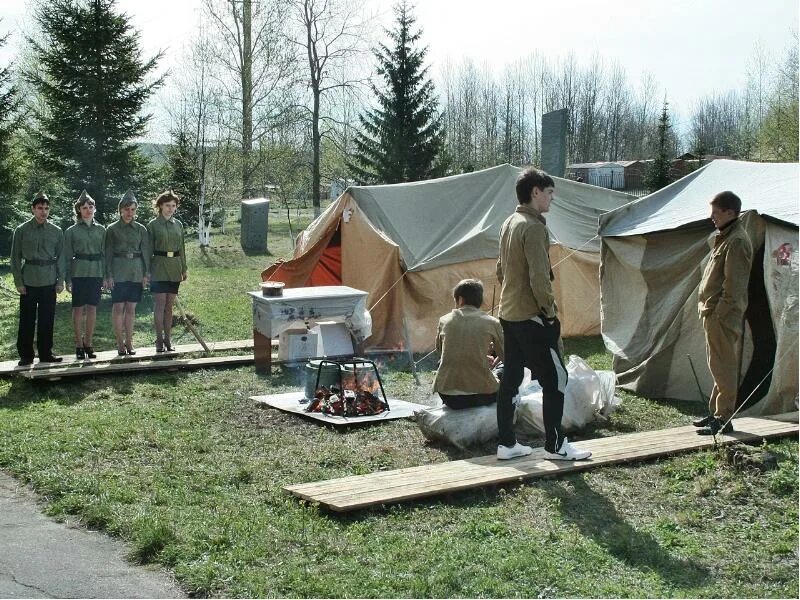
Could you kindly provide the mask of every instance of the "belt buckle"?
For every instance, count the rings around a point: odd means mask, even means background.
[[[167,251],[166,254],[167,257],[173,257],[175,256],[175,252],[171,251]]]
[[[127,252],[126,254],[126,258],[129,259],[135,258],[134,257],[133,252]]]

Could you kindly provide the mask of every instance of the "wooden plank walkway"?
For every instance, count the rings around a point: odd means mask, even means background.
[[[204,352],[203,347],[198,343],[192,344],[176,345],[174,352],[157,353],[154,346],[136,348],[136,355],[122,357],[117,355],[117,350],[102,351],[96,352],[97,358],[93,359],[79,360],[72,355],[64,355],[63,363],[42,363],[36,362],[30,366],[22,367],[18,366],[18,359],[4,361],[0,362],[0,375],[16,374],[22,372],[41,370],[62,369],[66,367],[86,366],[112,361],[117,364],[131,363],[149,359],[175,357],[191,353]],[[247,350],[253,348],[253,339],[242,340],[207,342],[210,351],[233,350]],[[277,345],[276,339],[272,345]]]
[[[699,436],[691,425],[675,428],[581,441],[573,444],[577,447],[593,451],[592,459],[575,462],[546,460],[540,447],[529,456],[500,462],[494,455],[329,480],[287,486],[282,489],[293,495],[335,511],[349,511],[376,505],[450,493],[461,490],[520,481],[534,478],[582,471],[608,465],[646,460],[661,456],[705,448],[713,447],[715,441],[709,436]],[[794,435],[798,433],[798,412],[769,417],[746,417],[733,420],[736,430],[732,434],[716,437],[720,444]]]
[[[244,365],[254,363],[254,354],[243,355],[216,357],[161,359],[130,362],[107,362],[103,363],[93,362],[77,366],[55,367],[48,369],[38,369],[19,372],[18,375],[33,380],[49,380],[54,381],[66,377],[87,376],[163,370],[196,369],[211,367]]]

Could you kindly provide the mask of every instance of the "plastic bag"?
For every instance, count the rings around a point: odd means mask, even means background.
[[[614,394],[616,383],[616,374],[612,371],[595,371],[581,358],[572,354],[567,361],[568,382],[566,387],[562,420],[562,426],[565,432],[579,430],[595,419],[595,415],[609,416],[621,402]],[[540,436],[544,434],[542,410],[542,390],[538,382],[526,377],[520,388],[520,398],[517,404],[515,416],[516,431],[523,434]]]

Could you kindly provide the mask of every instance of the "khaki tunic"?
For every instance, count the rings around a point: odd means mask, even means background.
[[[737,219],[716,234],[710,259],[705,268],[698,293],[698,309],[702,320],[706,342],[707,363],[714,382],[709,399],[709,413],[724,421],[730,419],[735,411],[738,393],[742,342],[743,315],[748,303],[748,285],[753,255],[752,246],[741,224]]]
[[[145,276],[149,276],[152,252],[149,234],[145,226],[135,221],[127,223],[120,219],[109,226],[106,232],[105,255],[106,276],[117,282],[125,282],[142,283]],[[117,254],[130,254],[131,258]]]
[[[34,217],[16,228],[13,235],[10,260],[10,264],[15,286],[18,288],[24,286],[41,287],[63,283],[64,277],[63,263],[61,257],[63,250],[64,237],[61,229],[48,221],[40,225]],[[51,264],[41,265],[33,264],[29,261],[46,261]]]
[[[518,205],[515,213],[508,217],[501,228],[499,256],[496,269],[498,280],[501,284],[501,292],[498,317],[507,321],[524,321],[540,315],[551,319],[557,315],[557,308],[552,289],[551,281],[553,277],[549,257],[550,238],[544,217],[529,205]]]
[[[714,313],[717,319],[733,324],[740,321],[747,306],[748,298],[747,293],[753,254],[752,245],[738,218],[715,235],[711,255],[703,273],[698,295],[698,311],[701,318]]]
[[[184,238],[184,232],[182,224],[176,218],[165,219],[160,215],[148,223],[147,228],[150,234],[153,255],[151,261],[151,281],[168,281],[179,282],[183,279],[182,275],[187,272]],[[180,252],[179,256],[170,257],[155,255],[155,252],[176,252]]]
[[[441,364],[434,381],[433,388],[434,392],[457,395],[464,394],[483,394],[496,392],[499,384],[488,364],[487,355],[490,343],[493,342],[495,351],[502,360],[503,354],[503,333],[499,320],[474,307],[466,305],[452,311],[440,318],[435,348],[441,353]]]
[[[63,270],[67,278],[81,277],[102,278],[105,272],[104,262],[105,228],[101,225],[94,221],[88,225],[82,220],[67,229],[64,234],[64,248],[62,259],[64,263]],[[99,255],[99,260],[90,260],[83,258],[79,258],[75,255]]]

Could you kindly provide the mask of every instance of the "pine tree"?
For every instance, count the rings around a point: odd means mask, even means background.
[[[670,135],[671,126],[668,111],[668,103],[665,99],[657,130],[658,134],[658,141],[656,157],[653,162],[649,165],[645,178],[645,186],[653,192],[666,186],[671,182],[670,173],[671,166]]]
[[[25,74],[44,100],[45,109],[35,111],[35,137],[41,162],[46,168],[62,178],[75,196],[85,188],[96,201],[99,214],[109,215],[115,212],[116,200],[112,195],[119,195],[134,184],[138,176],[135,169],[141,160],[133,140],[143,134],[150,115],[142,115],[140,110],[163,79],[145,82],[161,55],[143,61],[138,44],[138,34],[132,27],[128,16],[116,10],[116,0],[50,0],[38,4],[34,15],[41,33],[26,38],[39,65]]]
[[[432,81],[428,78],[428,68],[423,66],[427,48],[414,48],[422,33],[411,31],[415,20],[407,3],[403,1],[395,7],[396,30],[386,32],[394,43],[391,49],[382,43],[374,50],[379,66],[377,72],[384,79],[385,91],[372,84],[372,89],[378,100],[378,107],[360,116],[362,129],[355,138],[355,161],[348,166],[356,178],[369,183],[394,183],[427,179],[441,174],[437,160],[444,146],[442,123]]]
[[[15,193],[17,186],[16,175],[12,158],[12,137],[19,123],[19,110],[20,101],[16,88],[13,84],[11,70],[7,67],[2,67],[0,71],[0,254],[7,255],[10,249],[11,232],[16,224],[20,217],[18,208],[15,204]],[[8,36],[0,37],[0,48],[6,43]]]

